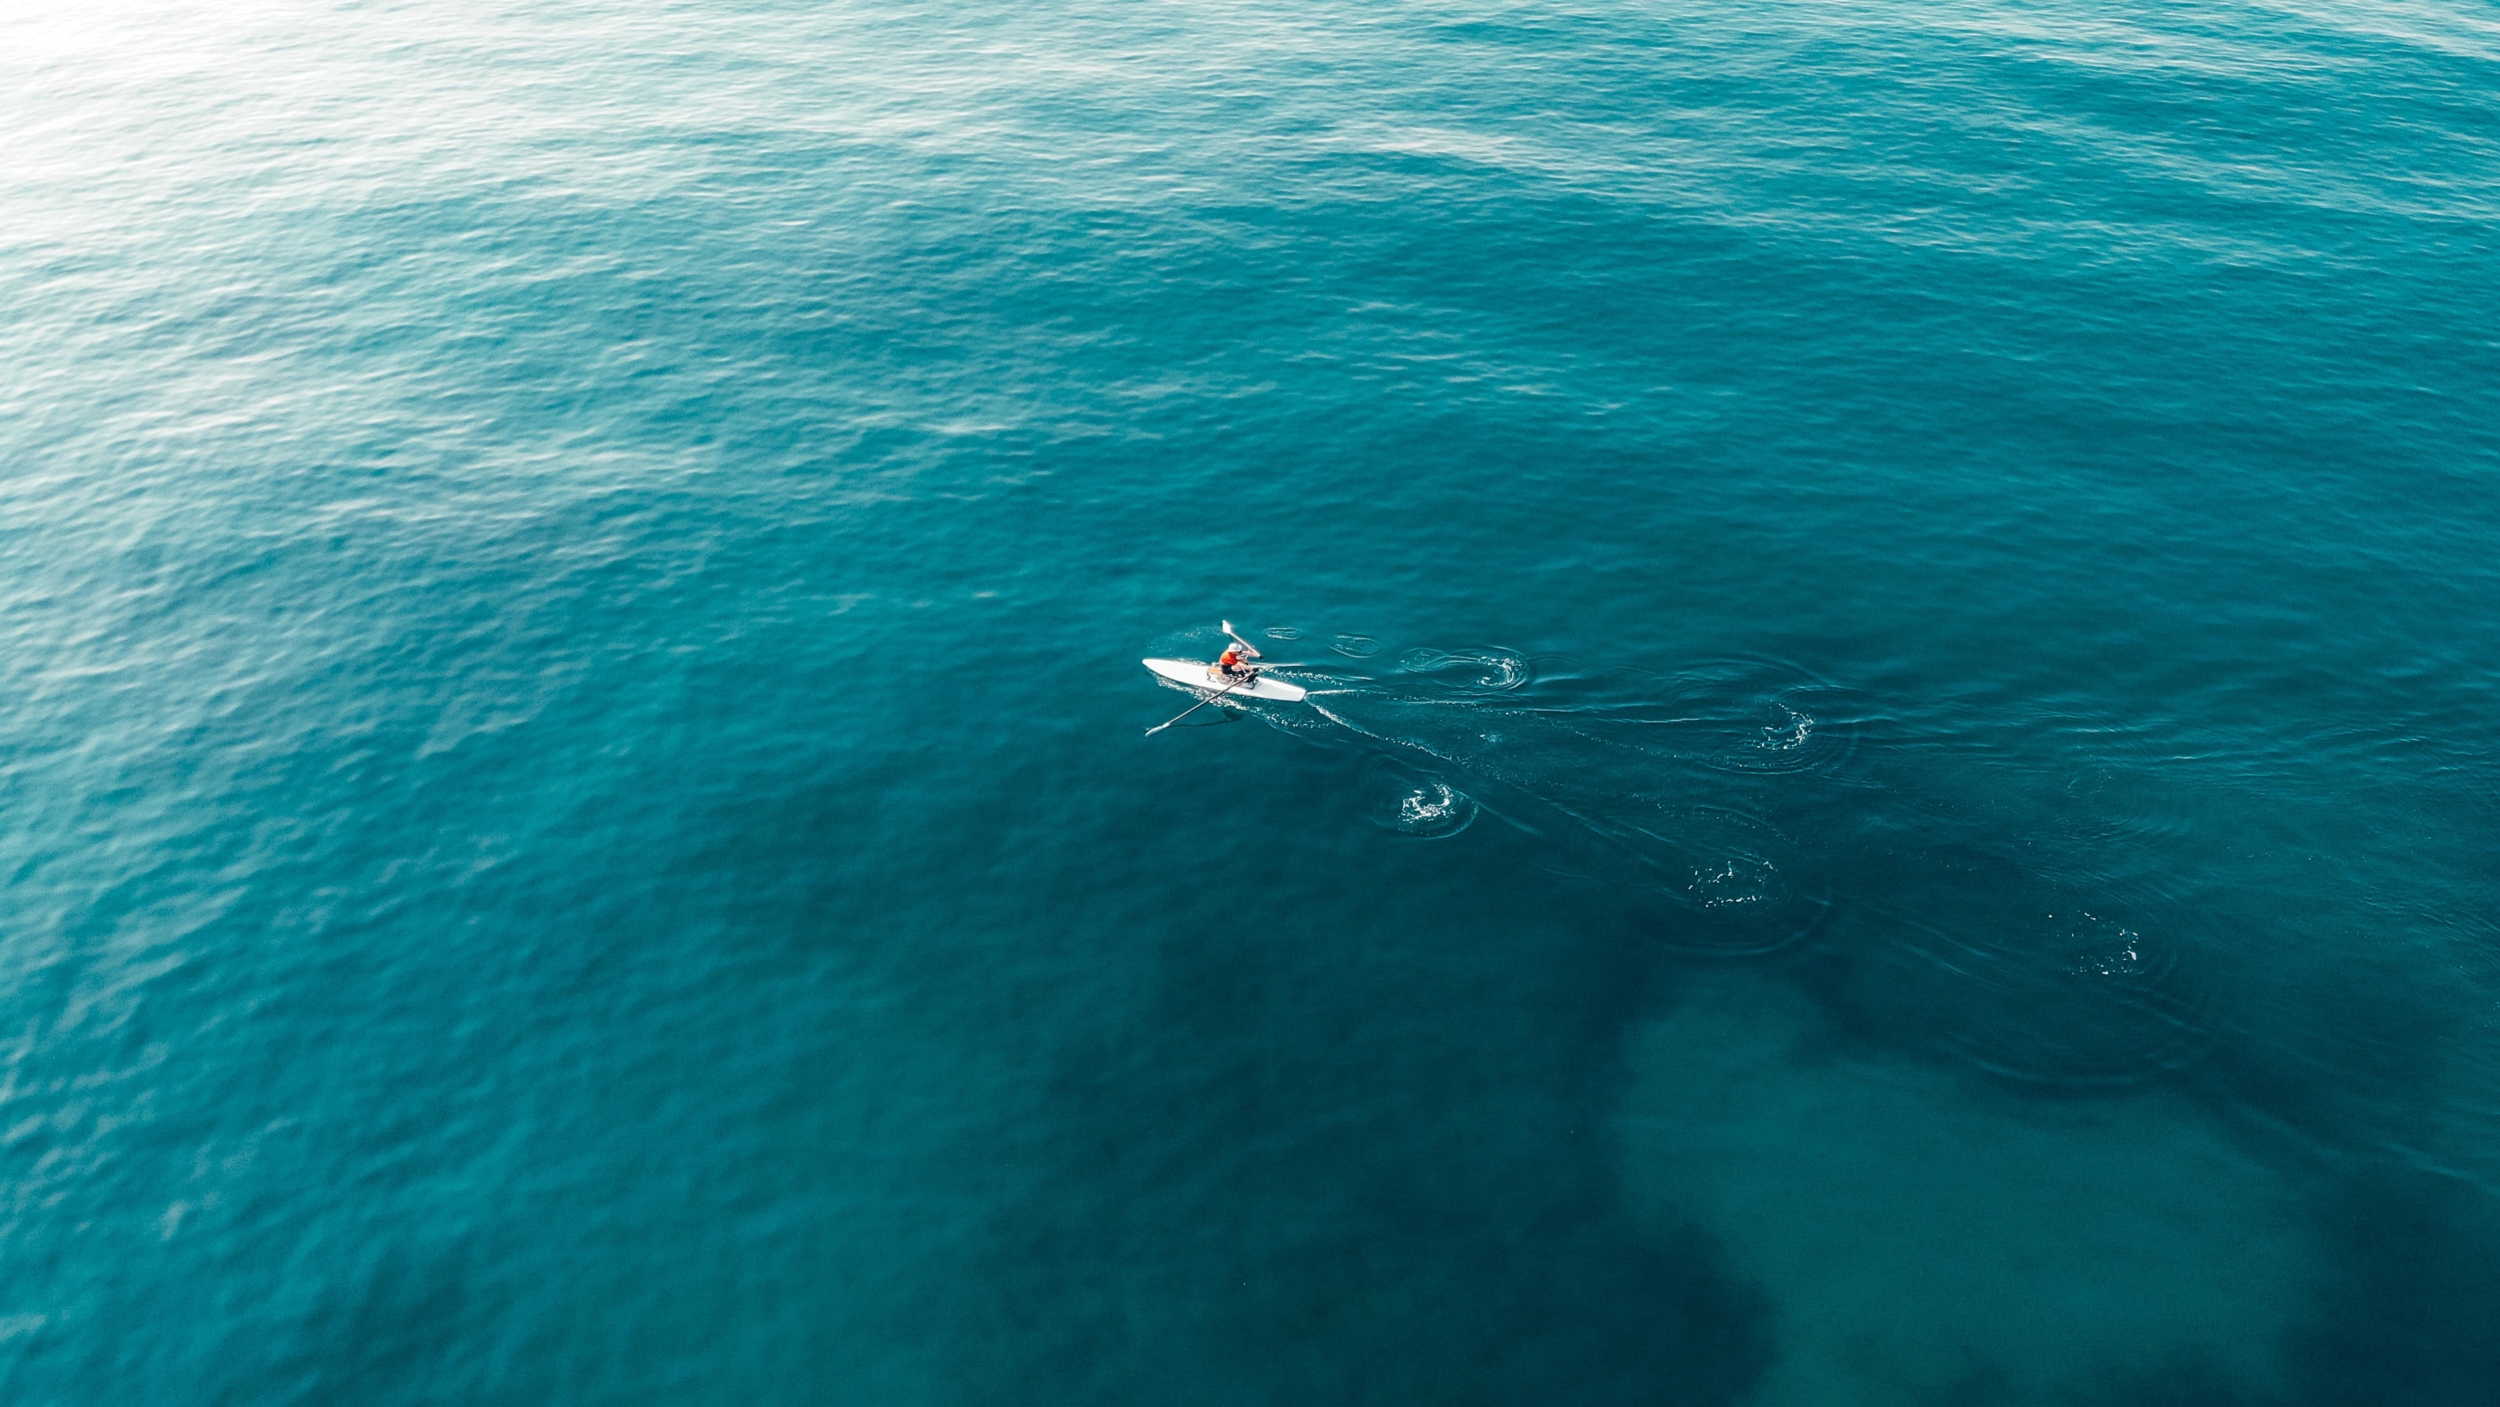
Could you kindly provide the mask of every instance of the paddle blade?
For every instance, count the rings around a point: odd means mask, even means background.
[[[1229,620],[1222,620],[1220,624],[1223,632],[1233,639],[1251,658],[1262,658],[1260,651],[1237,632]]]

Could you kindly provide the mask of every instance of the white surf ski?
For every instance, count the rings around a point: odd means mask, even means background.
[[[1147,668],[1162,677],[1214,695],[1231,683],[1213,664],[1189,660],[1149,658],[1142,661]],[[1223,696],[1226,700],[1243,699],[1285,702],[1302,701],[1308,690],[1264,674],[1251,683],[1233,688]]]

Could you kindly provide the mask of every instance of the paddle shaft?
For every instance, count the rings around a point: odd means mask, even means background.
[[[1151,737],[1185,718],[1191,714],[1246,684],[1254,683],[1256,678],[1255,674],[1238,680],[1179,714],[1164,723],[1146,731],[1145,736]]]

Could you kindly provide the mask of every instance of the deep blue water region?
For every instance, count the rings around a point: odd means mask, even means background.
[[[2492,636],[2500,599],[2500,21],[2477,3],[1504,3],[176,4],[35,2],[0,28],[0,1400],[89,1403],[1365,1403],[2439,1407],[2500,1402],[2500,812]],[[1138,661],[1212,655],[1228,619],[1308,701],[1201,709]]]

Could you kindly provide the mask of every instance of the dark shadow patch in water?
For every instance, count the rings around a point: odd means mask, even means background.
[[[2115,1374],[2067,1399],[2060,1407],[2286,1407],[2284,1399],[2255,1390],[2208,1357],[2194,1354],[2177,1354],[2150,1369]]]
[[[1864,1037],[2045,1089],[2107,1088],[2165,1075],[2195,1062],[2211,1041],[2213,1001],[2188,956],[2206,936],[2202,920],[2129,869],[2125,854],[2177,825],[2140,738],[2073,718],[2043,731],[2080,737],[2079,765],[2021,774],[2030,791],[1971,808],[1938,791],[1925,773],[1954,765],[1934,749],[1867,747],[1886,715],[1869,696],[1784,661],[1753,656],[1705,660],[1671,673],[1527,659],[1497,647],[1405,650],[1397,676],[1316,692],[1311,710],[1271,720],[1312,739],[1370,749],[1536,837],[1528,864],[1572,886],[1607,895],[1623,921],[1687,956],[1759,957],[1806,944],[1815,958],[1801,968],[1844,1025]]]
[[[2367,1141],[2369,1110],[2331,1107],[2298,1047],[2321,1040],[2354,1046],[2355,1069],[2416,1065],[2434,1042],[2404,1033],[2421,1002],[2391,997],[2386,1021],[2360,1011],[2349,1025],[2367,1038],[2301,1031],[2297,1040],[2248,1030],[2240,1017],[2256,1003],[2306,1002],[2316,1016],[2369,1000],[2287,992],[2256,958],[2268,908],[2217,889],[2189,855],[2213,856],[2179,742],[2154,722],[2097,715],[2068,701],[2019,710],[2002,702],[1900,701],[1771,656],[1729,656],[1662,672],[1475,646],[1401,648],[1360,672],[1320,663],[1282,672],[1313,690],[1309,703],[1252,715],[1311,743],[1367,755],[1362,785],[1390,810],[1415,801],[1418,821],[1474,807],[1523,839],[1518,868],[1549,877],[1552,891],[1683,956],[1781,960],[1856,1041],[1874,1042],[2051,1096],[2162,1082],[2188,1088],[2222,1112],[2253,1101],[2288,1119],[2334,1114],[2332,1138]]]
[[[1809,984],[1847,1027],[1900,1047],[1949,1059],[2021,1084],[2068,1091],[2122,1086],[2183,1069],[2201,1057],[2214,1039],[2213,996],[2189,959],[2200,938],[2196,916],[2158,901],[2130,902],[2105,887],[2075,887],[1977,838],[1949,834],[1911,837],[1911,844],[1856,852],[1833,882],[1850,896],[1818,944]]]
[[[1046,1105],[1054,1125],[1046,1177],[991,1223],[977,1273],[1011,1362],[964,1385],[970,1401],[1142,1401],[1729,1403],[1741,1401],[1771,1361],[1770,1305],[1702,1233],[1637,1217],[1623,1197],[1609,1119],[1624,1086],[1623,1033],[1672,994],[1673,959],[1505,880],[1523,840],[1496,830],[1446,846],[1408,846],[1358,826],[1351,842],[1369,878],[1348,922],[1323,935],[1257,925],[1137,935],[1161,955],[1152,999],[1054,1059]],[[1258,876],[1286,913],[1301,907],[1280,874],[1335,888],[1336,867],[1297,864],[1292,854],[1338,847],[1346,838],[1316,830],[1298,843],[1208,873],[1217,889]],[[1341,782],[1314,769],[1314,790]]]
[[[2263,1010],[2264,1021],[2216,1018],[2217,1033],[2206,1058],[2179,1083],[2184,1090],[2206,1103],[2271,1159],[2296,1164],[2411,1142],[2435,1099],[2460,1022],[2475,1020],[2446,1003],[2428,1001],[2397,958],[2382,954],[2369,962],[2354,960],[2325,984],[2316,973],[2281,974],[2265,964],[2244,963],[2229,973],[2234,1004]]]
[[[1731,1291],[1716,1278],[1717,1248],[1698,1230],[1660,1241],[1629,1226],[1608,1206],[1548,1206],[1527,1217],[1494,1219],[1471,1207],[1437,1216],[1406,1210],[1281,1257],[1279,1288],[1241,1302],[1234,1379],[1271,1385],[1284,1400],[1303,1402],[1447,1402],[1641,1404],[1669,1400],[1704,1404],[1737,1402],[1768,1361],[1763,1302]]]
[[[2326,1205],[2321,1218],[2333,1252],[2311,1320],[2292,1335],[2290,1356],[2296,1371],[2296,1400],[2304,1407],[2344,1407],[2358,1403],[2402,1403],[2409,1407],[2491,1407],[2500,1401],[2500,1202],[2461,1181],[2405,1168],[2382,1168],[2348,1182]]]

